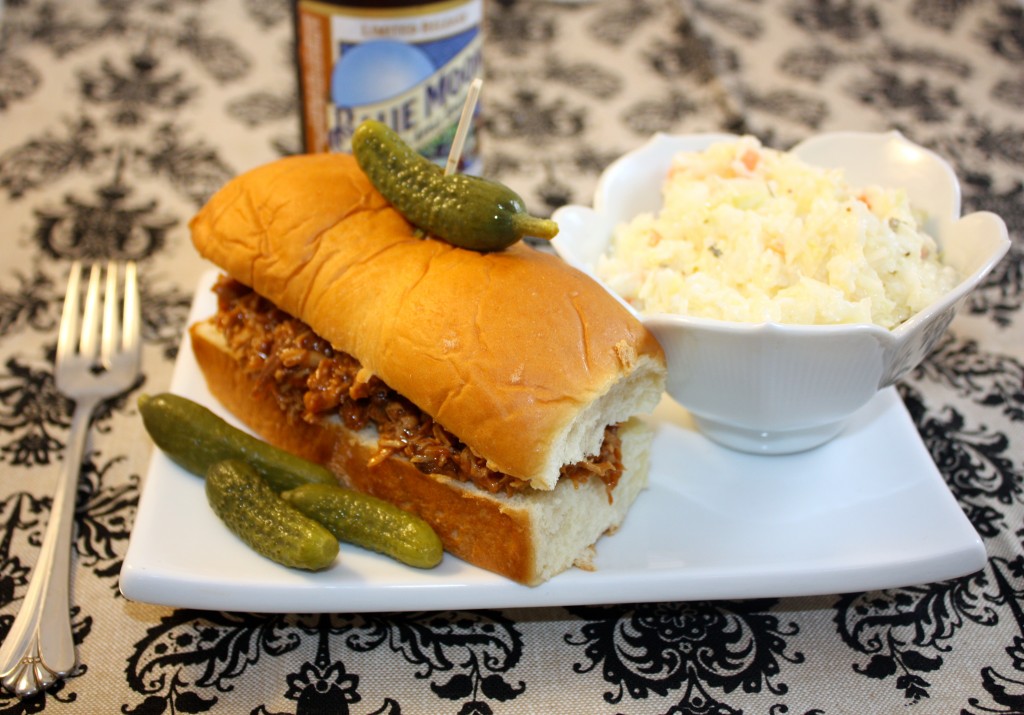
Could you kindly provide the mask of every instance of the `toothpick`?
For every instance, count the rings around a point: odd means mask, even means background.
[[[483,81],[480,77],[474,79],[470,86],[449,154],[444,172],[446,176],[456,172],[478,99]]]

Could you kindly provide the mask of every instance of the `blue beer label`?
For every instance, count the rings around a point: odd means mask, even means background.
[[[399,8],[355,8],[323,3],[299,2],[300,67],[304,85],[307,150],[350,152],[352,133],[362,121],[371,117],[388,125],[416,150],[441,165],[447,159],[470,85],[481,74],[483,0],[459,0]],[[470,130],[460,161],[460,170],[479,174],[479,148],[474,125]]]

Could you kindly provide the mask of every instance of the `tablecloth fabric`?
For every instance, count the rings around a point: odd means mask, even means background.
[[[10,628],[36,558],[72,405],[54,389],[52,365],[63,285],[71,258],[137,258],[143,278],[145,375],[138,388],[99,411],[79,490],[72,615],[83,671],[45,695],[22,701],[0,694],[0,712],[179,713],[921,713],[1024,713],[1024,430],[1024,332],[1021,328],[1024,153],[1024,8],[1012,0],[602,0],[574,3],[509,0],[487,2],[483,147],[486,174],[512,185],[542,214],[568,202],[587,204],[601,168],[657,131],[751,133],[778,149],[828,129],[897,130],[951,160],[962,180],[964,211],[991,210],[1005,218],[1014,241],[1010,253],[969,301],[933,354],[898,386],[922,438],[988,550],[987,568],[962,579],[877,592],[761,600],[386,614],[269,615],[178,610],[130,602],[118,593],[118,579],[151,450],[133,403],[138,393],[167,387],[195,282],[205,266],[188,242],[187,220],[213,191],[238,172],[300,150],[290,2],[283,0],[50,0],[7,0],[0,33],[0,559],[0,637]]]

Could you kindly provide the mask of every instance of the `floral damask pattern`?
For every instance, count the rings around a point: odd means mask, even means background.
[[[129,603],[117,593],[117,578],[143,485],[149,446],[138,424],[135,397],[168,384],[201,263],[188,244],[187,220],[212,192],[240,170],[300,149],[289,0],[6,0],[0,37],[0,240],[5,250],[0,278],[0,638],[5,637],[25,591],[51,505],[47,478],[66,440],[71,406],[53,385],[52,364],[65,270],[71,258],[136,258],[142,269],[146,374],[135,387],[99,410],[77,497],[73,628],[83,661],[81,673],[43,696],[20,701],[0,692],[0,713],[47,712],[345,714],[568,712],[685,715],[757,713],[818,715],[839,712],[1000,714],[1024,713],[1024,358],[1019,337],[1024,284],[1024,7],[1015,0],[637,0],[559,3],[540,0],[488,0],[483,146],[488,174],[510,184],[543,211],[588,200],[602,168],[654,132],[747,131],[782,149],[814,132],[841,129],[896,130],[950,159],[962,181],[964,210],[990,210],[1004,217],[1014,242],[1008,256],[972,295],[933,353],[898,388],[926,448],[989,551],[985,570],[958,580],[876,592],[743,601],[619,604],[596,607],[370,614],[254,614],[187,611]]]
[[[565,635],[566,644],[581,647],[587,662],[575,662],[574,671],[584,673],[599,667],[610,688],[602,695],[608,703],[620,706],[628,695],[630,701],[644,700],[652,695],[682,697],[670,712],[735,714],[741,712],[718,700],[712,692],[721,691],[720,698],[738,689],[750,693],[766,692],[775,696],[784,696],[789,688],[777,679],[782,670],[780,662],[799,664],[805,659],[800,652],[788,653],[788,639],[800,631],[795,623],[782,624],[768,612],[774,601],[748,601],[744,602],[642,604],[626,606],[571,608],[570,612],[582,620],[577,631]]]
[[[424,681],[441,702],[454,702],[453,713],[494,713],[490,702],[509,702],[525,692],[525,683],[508,679],[506,673],[517,665],[521,654],[521,640],[512,623],[498,614],[466,612],[361,616],[333,615],[303,616],[262,616],[245,614],[176,612],[148,631],[129,663],[129,682],[134,690],[145,696],[137,706],[125,709],[128,714],[139,715],[168,712],[205,712],[213,710],[234,688],[233,682],[265,669],[262,662],[293,655],[290,673],[275,667],[282,696],[293,703],[295,713],[329,712],[344,715],[350,712],[401,713],[401,705],[389,697],[373,703],[360,692],[361,677],[345,667],[346,659],[383,648],[401,656],[412,678]],[[265,706],[255,711],[268,715],[278,712]],[[370,709],[351,709],[357,702]]]

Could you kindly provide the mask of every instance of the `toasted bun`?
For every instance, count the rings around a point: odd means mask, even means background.
[[[349,155],[321,154],[286,158],[238,176],[217,193],[191,222],[193,241],[202,255],[307,325],[337,348],[347,353],[484,457],[493,469],[529,481],[534,488],[554,489],[562,466],[598,452],[604,427],[655,407],[665,381],[664,353],[652,335],[594,281],[552,256],[520,243],[500,253],[481,254],[421,236],[376,190]]]
[[[448,552],[468,562],[528,585],[535,585],[575,564],[588,569],[593,545],[605,532],[616,529],[647,480],[647,455],[652,434],[649,426],[636,419],[620,427],[625,472],[614,490],[611,504],[604,484],[594,478],[578,485],[564,479],[551,491],[529,490],[514,496],[492,495],[445,476],[423,474],[403,457],[393,455],[371,469],[366,466],[378,450],[376,431],[369,427],[359,432],[348,431],[337,421],[307,422],[286,417],[269,391],[256,389],[228,351],[221,335],[209,321],[191,326],[190,335],[193,351],[213,396],[261,437],[283,449],[327,466],[347,485],[389,501],[424,518],[435,528]]]

